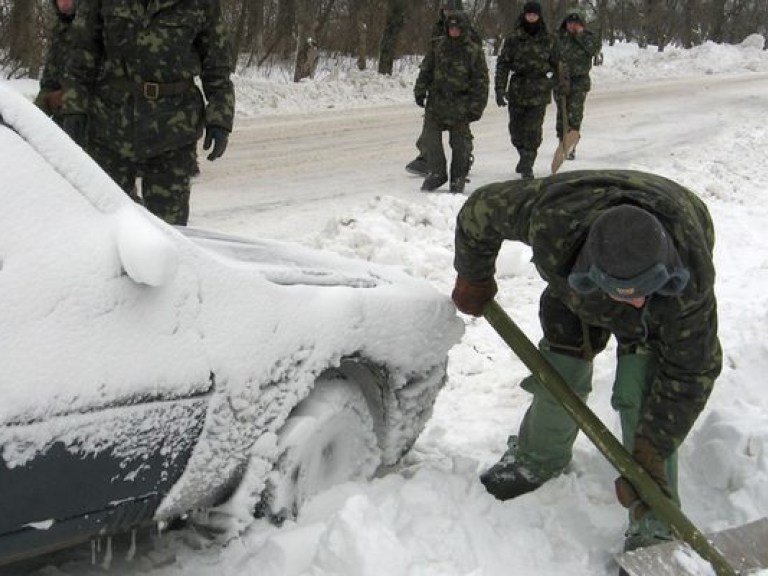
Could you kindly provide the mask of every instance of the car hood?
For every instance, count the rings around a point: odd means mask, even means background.
[[[301,399],[307,393],[316,374],[348,355],[361,354],[400,375],[422,372],[442,362],[464,330],[451,302],[425,281],[411,277],[401,270],[273,241],[251,241],[167,225],[130,200],[60,129],[21,96],[0,84],[0,177],[0,228],[0,362],[5,368],[0,379],[0,427],[119,405],[215,393],[234,403],[264,392],[271,382],[297,382],[290,393]]]

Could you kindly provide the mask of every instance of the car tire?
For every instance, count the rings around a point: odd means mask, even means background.
[[[337,372],[329,372],[318,379],[313,390],[293,411],[279,432],[278,443],[278,461],[268,479],[260,512],[278,522],[288,518],[295,518],[303,504],[313,496],[335,485],[351,480],[364,480],[372,477],[381,463],[381,452],[374,427],[374,422],[369,405],[358,383]]]

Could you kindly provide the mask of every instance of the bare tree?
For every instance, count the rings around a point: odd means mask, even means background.
[[[391,75],[393,71],[394,62],[398,40],[404,24],[408,4],[408,0],[388,0],[388,10],[385,28],[382,37],[380,47],[378,72],[381,74]]]

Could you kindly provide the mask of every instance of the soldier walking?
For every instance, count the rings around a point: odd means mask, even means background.
[[[233,57],[218,0],[91,0],[81,5],[73,25],[73,50],[67,69],[62,113],[64,129],[80,145],[86,140],[86,118],[90,153],[105,171],[137,202],[136,179],[142,177],[141,200],[150,211],[170,224],[186,226],[189,216],[190,181],[197,168],[197,141],[205,131],[204,150],[212,149],[207,159],[215,160],[225,152],[233,123],[234,93],[231,77]],[[203,93],[196,87],[195,78],[200,80]]]
[[[62,123],[61,111],[62,105],[62,78],[71,47],[71,24],[75,17],[76,8],[75,0],[52,0],[56,18],[48,38],[48,45],[45,63],[40,82],[40,89],[35,99],[35,104],[58,124]]]
[[[560,53],[567,71],[567,88],[564,92],[559,84],[555,89],[555,100],[557,107],[556,131],[559,140],[563,140],[564,135],[562,106],[564,105],[567,116],[567,130],[574,133],[568,140],[575,143],[566,153],[566,159],[575,160],[575,147],[579,140],[586,98],[591,88],[590,72],[594,59],[600,51],[601,45],[599,37],[586,28],[586,21],[583,12],[578,9],[571,9],[566,14],[557,35]]]
[[[517,181],[492,184],[477,190],[463,206],[457,218],[455,264],[458,275],[452,298],[461,312],[478,316],[496,292],[493,268],[503,240],[519,241],[531,246],[537,271],[547,284],[541,297],[539,314],[544,336],[539,346],[542,353],[580,398],[586,400],[592,388],[593,360],[613,335],[617,341],[617,362],[611,404],[620,414],[623,443],[667,495],[679,504],[677,485],[677,451],[705,405],[723,365],[718,333],[713,257],[714,228],[706,206],[691,190],[658,175],[627,170],[576,171],[528,182]],[[480,477],[487,490],[501,501],[530,492],[567,469],[578,430],[576,422],[534,376],[528,376],[520,385],[534,396],[516,436],[511,436],[503,458]],[[650,510],[623,476],[616,481],[616,497],[629,511],[629,528],[626,535],[625,551],[650,545],[672,538],[670,527]]]
[[[472,150],[472,137],[469,124],[480,119],[487,103],[489,83],[488,69],[482,48],[470,38],[470,23],[465,13],[459,11],[446,19],[447,36],[435,40],[433,47],[422,62],[414,90],[415,102],[421,107],[425,107],[425,113],[422,142],[426,155],[429,173],[420,188],[424,191],[434,191],[448,181],[447,162],[442,141],[442,131],[449,131],[449,142],[452,152],[450,171],[450,192],[463,193]]]
[[[447,18],[454,14],[463,10],[461,0],[443,0],[440,5],[438,19],[434,24],[431,31],[428,50],[432,50],[435,41],[446,36],[447,32],[446,23]],[[426,177],[429,173],[425,151],[425,147],[423,143],[424,131],[422,125],[422,131],[416,142],[418,153],[417,157],[408,163],[405,168],[408,172],[424,177]],[[469,35],[470,39],[478,44],[482,48],[482,39],[480,35],[470,24]],[[472,149],[470,140],[470,170],[473,160]]]
[[[551,100],[552,89],[559,59],[555,38],[548,31],[541,15],[541,4],[537,1],[528,1],[524,5],[515,30],[505,40],[497,60],[495,75],[495,91],[497,106],[509,106],[509,131],[512,143],[520,157],[515,169],[524,180],[533,178],[533,167],[542,139],[542,130],[546,109]]]

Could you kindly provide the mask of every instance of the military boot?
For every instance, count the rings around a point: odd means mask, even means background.
[[[508,438],[508,448],[500,460],[490,468],[480,475],[480,479],[487,491],[497,499],[503,501],[514,498],[535,490],[545,482],[546,478],[540,478],[521,458],[519,453],[518,438],[513,435]]]
[[[519,149],[520,157],[520,161],[517,167],[517,172],[521,174],[521,178],[525,180],[533,179],[533,167],[537,154],[535,150]]]
[[[430,173],[425,179],[422,184],[421,189],[423,191],[433,191],[437,189],[448,181],[448,178],[446,174],[434,173]]]
[[[467,181],[467,177],[459,176],[461,177],[452,178],[450,182],[450,192],[455,193],[464,193],[465,185]]]
[[[420,155],[410,162],[405,166],[406,171],[413,174],[425,177],[429,174],[426,158],[424,156]]]

